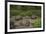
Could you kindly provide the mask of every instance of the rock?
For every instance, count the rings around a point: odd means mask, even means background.
[[[15,21],[14,25],[17,27],[20,27],[22,25],[19,23],[23,23],[22,22],[20,19],[19,21]]]
[[[15,20],[15,16],[13,16],[10,18],[10,22],[12,22],[12,24]]]
[[[10,19],[10,27],[13,28],[14,28],[15,16],[12,16]]]
[[[15,20],[17,20],[17,21],[22,19],[22,16],[17,16],[16,15]]]

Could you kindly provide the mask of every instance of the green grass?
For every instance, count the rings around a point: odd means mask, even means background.
[[[10,5],[10,15],[13,16],[18,16],[16,15],[23,16],[31,16],[32,14],[36,15],[40,17],[41,15],[40,16],[41,12],[41,7],[39,6],[31,6],[19,5]]]
[[[40,10],[30,10],[26,11],[18,10],[10,10],[10,15],[13,16],[30,16],[34,14],[35,15],[40,16],[40,12],[39,14]]]
[[[41,20],[42,19],[38,18],[34,20],[32,24],[34,28],[40,28],[41,26]]]

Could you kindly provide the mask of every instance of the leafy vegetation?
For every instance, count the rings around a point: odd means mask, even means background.
[[[34,20],[32,24],[34,28],[38,28],[39,27],[40,29],[41,25],[41,20],[42,19],[38,18]]]

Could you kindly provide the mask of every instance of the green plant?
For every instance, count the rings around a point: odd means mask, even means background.
[[[41,20],[42,19],[38,18],[34,20],[32,24],[34,28],[40,28],[41,26]]]

